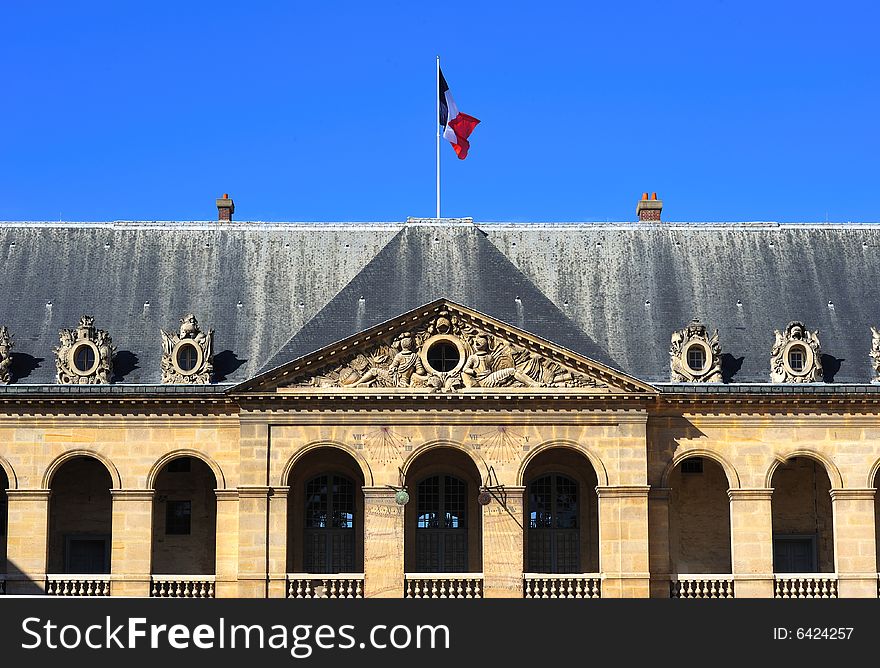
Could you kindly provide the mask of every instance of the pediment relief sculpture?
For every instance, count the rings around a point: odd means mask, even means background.
[[[670,381],[675,382],[722,382],[721,363],[721,348],[717,329],[710,338],[707,328],[696,317],[684,328],[673,332],[670,347]]]
[[[82,315],[78,327],[59,330],[60,347],[52,349],[56,356],[56,379],[59,384],[95,384],[110,383],[116,349],[108,332],[94,327],[94,317]]]
[[[12,379],[11,367],[12,367],[12,351],[14,343],[12,335],[10,335],[6,326],[0,326],[0,384],[9,384]]]
[[[565,366],[534,351],[508,341],[459,318],[454,313],[444,310],[426,323],[403,332],[392,334],[369,347],[319,369],[312,375],[301,377],[293,382],[292,387],[343,388],[396,388],[419,389],[436,392],[457,392],[475,388],[608,388],[607,383]]]
[[[212,382],[213,370],[213,328],[206,332],[201,329],[194,314],[186,314],[180,321],[178,333],[160,330],[162,337],[163,354],[161,362],[163,384],[208,384]]]
[[[783,332],[775,330],[775,342],[771,352],[771,369],[770,378],[773,383],[790,383],[821,382],[823,378],[820,343],[818,337],[818,331],[812,332],[806,329],[804,323],[797,321],[792,321]]]

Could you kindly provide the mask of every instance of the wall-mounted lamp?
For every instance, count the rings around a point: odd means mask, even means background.
[[[400,506],[404,506],[410,501],[410,496],[404,484],[404,478],[402,470],[399,466],[398,468],[399,474],[399,482],[398,486],[390,485],[385,486],[395,490],[395,503]]]

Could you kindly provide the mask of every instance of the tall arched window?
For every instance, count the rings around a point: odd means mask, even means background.
[[[422,480],[417,487],[416,560],[416,569],[420,572],[441,572],[452,573],[468,571],[467,518],[467,485],[464,481],[449,475],[435,475]]]
[[[306,483],[305,496],[304,548],[304,570],[308,573],[342,573],[355,571],[355,512],[354,483],[347,478],[334,474],[325,474],[313,478]]]
[[[528,559],[530,572],[541,573],[575,573],[579,571],[579,532],[578,485],[575,480],[559,474],[550,474],[537,478],[529,484],[529,514]]]

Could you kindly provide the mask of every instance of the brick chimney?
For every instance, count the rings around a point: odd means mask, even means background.
[[[647,192],[645,192],[642,197],[637,206],[638,221],[656,222],[660,222],[661,218],[662,204],[662,200],[657,199],[657,192],[652,193],[650,200]]]
[[[234,201],[230,199],[228,194],[224,193],[223,197],[216,199],[216,204],[218,211],[218,220],[222,222],[228,222],[232,220],[232,216],[234,212]]]

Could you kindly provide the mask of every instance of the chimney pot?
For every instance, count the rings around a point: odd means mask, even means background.
[[[639,222],[660,222],[661,218],[662,204],[662,200],[658,199],[656,192],[652,193],[651,199],[648,198],[648,194],[646,191],[637,205],[637,214]]]
[[[234,212],[234,201],[228,197],[228,193],[224,193],[222,198],[216,199],[216,204],[218,211],[218,220],[222,222],[228,222],[232,220],[232,216]]]

